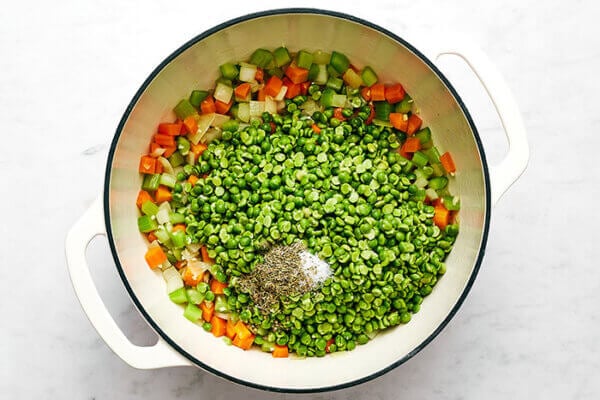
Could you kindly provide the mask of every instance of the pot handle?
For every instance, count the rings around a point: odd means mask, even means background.
[[[508,151],[504,159],[498,164],[491,167],[490,172],[492,205],[495,205],[508,188],[519,178],[526,168],[529,158],[529,148],[524,124],[515,99],[501,74],[489,59],[485,53],[467,39],[461,38],[455,38],[451,40],[447,39],[432,46],[426,46],[430,51],[429,56],[434,61],[441,56],[447,54],[455,55],[463,59],[480,81],[492,101],[500,119],[508,141]]]
[[[70,277],[77,296],[84,311],[98,333],[115,354],[132,367],[140,369],[149,369],[176,366],[183,366],[192,365],[190,361],[174,350],[160,337],[154,346],[138,346],[131,343],[118,326],[108,311],[99,294],[91,276],[86,258],[86,250],[89,243],[93,238],[99,235],[107,236],[103,218],[103,210],[101,198],[98,198],[72,227],[66,237],[65,250]]]

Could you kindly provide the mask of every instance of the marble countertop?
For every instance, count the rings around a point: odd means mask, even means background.
[[[264,392],[234,384],[195,368],[185,367],[146,371],[130,368],[110,351],[87,320],[74,294],[66,268],[63,243],[67,231],[101,192],[107,149],[123,110],[147,74],[180,44],[213,25],[244,13],[283,6],[281,2],[233,2],[210,6],[201,1],[127,1],[86,2],[69,0],[55,2],[23,1],[4,6],[0,18],[0,114],[3,120],[0,171],[2,184],[0,238],[0,309],[3,320],[0,331],[0,399],[162,399],[169,398],[252,399],[297,397],[321,399],[529,399],[597,399],[600,394],[600,270],[596,257],[600,218],[594,207],[600,193],[598,156],[600,120],[598,96],[600,89],[600,2],[522,1],[489,2],[393,1],[347,2],[294,1],[285,5],[329,8],[363,17],[410,39],[421,34],[456,32],[468,35],[483,49],[505,77],[516,98],[527,128],[532,153],[528,170],[495,207],[484,264],[472,290],[458,314],[432,343],[406,364],[370,382],[348,389],[324,394],[295,396]],[[87,251],[92,272],[107,306],[130,339],[137,344],[152,344],[154,335],[134,309],[114,269],[105,238],[94,240]],[[451,59],[440,61],[442,70],[453,77],[475,119],[492,163],[501,160],[507,145],[489,101],[461,62]]]

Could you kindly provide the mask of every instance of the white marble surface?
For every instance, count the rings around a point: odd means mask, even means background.
[[[474,287],[457,316],[435,340],[408,363],[375,380],[350,389],[317,395],[292,396],[247,389],[191,367],[146,371],[132,369],[113,354],[97,335],[79,306],[67,274],[64,253],[64,234],[102,190],[103,172],[109,143],[123,110],[145,77],[164,57],[189,38],[218,23],[250,11],[283,6],[283,2],[225,2],[210,6],[201,1],[160,2],[134,1],[69,1],[49,2],[18,1],[4,4],[0,17],[0,114],[2,118],[2,156],[0,160],[2,222],[0,226],[0,316],[0,399],[237,399],[322,398],[379,399],[597,399],[600,394],[600,269],[597,250],[599,215],[596,204],[600,190],[598,158],[600,119],[598,96],[600,89],[600,3],[592,1],[529,1],[481,2],[477,1],[310,1],[285,3],[346,11],[379,24],[409,39],[430,30],[463,32],[473,38],[504,74],[523,112],[531,146],[531,160],[527,172],[496,207],[484,264]],[[153,335],[133,308],[115,272],[105,239],[99,239],[90,246],[89,260],[100,291],[119,324],[136,343],[151,344]],[[475,117],[492,161],[500,160],[506,147],[498,121],[484,95],[460,62],[448,60],[441,63],[461,91]]]

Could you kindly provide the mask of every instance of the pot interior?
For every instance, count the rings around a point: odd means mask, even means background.
[[[489,199],[485,159],[475,130],[465,110],[435,68],[401,40],[375,26],[341,15],[305,10],[261,14],[232,22],[200,36],[184,46],[157,68],[137,94],[124,116],[110,151],[106,185],[106,214],[110,243],[121,275],[133,300],[154,329],[178,350],[198,365],[236,381],[277,390],[306,391],[345,386],[373,377],[411,357],[435,336],[457,309],[473,281],[480,263],[487,231]],[[453,250],[447,259],[447,271],[409,324],[391,329],[355,351],[336,353],[323,358],[293,359],[273,359],[270,354],[252,350],[244,352],[205,332],[182,316],[183,309],[169,300],[161,273],[150,270],[143,259],[147,244],[137,228],[137,211],[135,200],[142,181],[137,171],[140,154],[148,152],[148,144],[159,122],[174,119],[173,106],[193,90],[211,88],[217,76],[219,64],[247,59],[257,47],[275,48],[283,44],[291,50],[336,50],[346,54],[356,67],[371,65],[383,82],[400,81],[419,107],[425,125],[429,126],[440,152],[450,151],[458,167],[456,177],[451,179],[451,190],[461,197],[460,225],[461,231]]]

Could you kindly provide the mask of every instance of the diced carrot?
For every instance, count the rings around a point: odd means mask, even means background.
[[[201,102],[201,111],[203,114],[207,114],[216,112],[216,108],[214,99],[212,96],[208,96],[206,99]]]
[[[234,320],[228,319],[226,325],[226,336],[231,339],[233,339],[235,336],[235,327],[236,323],[232,321]]]
[[[403,132],[406,132],[408,128],[408,118],[405,114],[401,113],[390,113],[389,115],[390,121],[394,128]]]
[[[227,283],[223,283],[213,278],[210,283],[210,290],[215,294],[223,294],[225,290],[222,290],[229,286],[228,285]]]
[[[366,86],[362,88],[360,92],[364,100],[369,101],[371,100],[371,88]]]
[[[219,317],[213,315],[213,316],[210,321],[212,326],[211,331],[215,337],[220,337],[225,335],[226,333],[226,324],[227,324],[226,320]]]
[[[264,93],[267,95],[274,97],[278,94],[281,89],[283,85],[283,81],[278,77],[274,75],[275,76],[271,76],[267,82],[264,88]]]
[[[288,347],[286,345],[280,346],[282,345],[274,345],[274,349],[271,355],[275,358],[287,358],[289,355]]]
[[[214,260],[210,258],[209,253],[208,255],[208,250],[206,246],[201,246],[201,255],[203,262],[213,264],[214,262]]]
[[[214,312],[214,304],[215,303],[211,302],[204,301],[200,303],[200,307],[202,311],[202,317],[206,322],[210,322],[213,316]]]
[[[257,100],[260,101],[265,101],[266,97],[266,93],[264,87],[262,88],[260,88],[257,93]]]
[[[403,100],[405,96],[405,91],[403,87],[400,83],[396,83],[385,88],[385,98],[390,104],[394,104],[399,102]]]
[[[182,260],[180,260],[176,262],[175,265],[174,265],[177,270],[181,270],[182,268],[186,266],[186,262]]]
[[[251,87],[250,83],[244,82],[237,86],[234,90],[234,94],[236,98],[242,99],[246,99],[249,95],[251,91]]]
[[[157,203],[161,203],[167,201],[171,201],[172,199],[172,194],[170,190],[166,187],[161,185],[156,191],[155,194],[155,198]]]
[[[196,184],[199,179],[196,175],[190,175],[187,181],[193,186]]]
[[[205,273],[204,269],[200,268],[197,263],[187,263],[185,267],[181,272],[184,283],[188,286],[196,287],[203,280]]]
[[[318,125],[313,123],[312,128],[312,129],[316,134],[320,134],[321,130],[321,129]]]
[[[140,208],[144,202],[149,201],[154,202],[154,200],[150,194],[146,191],[144,190],[140,190],[137,197],[136,201],[136,205]]]
[[[171,136],[163,134],[155,134],[154,137],[154,142],[155,142],[163,147],[168,146],[175,146],[175,141],[173,136]]]
[[[143,155],[140,160],[139,167],[139,172],[145,174],[153,174],[155,173],[156,165],[156,159],[152,157],[145,155]]]
[[[270,121],[269,124],[271,128],[271,133],[274,133],[275,132],[277,127],[275,123],[272,121]]]
[[[456,171],[456,167],[453,159],[450,153],[446,152],[440,156],[440,160],[442,165],[446,171],[446,172],[451,173],[450,174],[455,172]]]
[[[157,238],[155,234],[153,233],[155,232],[151,232],[147,234],[147,240],[150,242],[155,242],[153,241],[157,240]]]
[[[367,125],[371,124],[375,116],[375,112],[374,107],[372,104],[369,104],[371,110],[369,116],[365,122]]]
[[[310,81],[306,81],[299,84],[300,86],[300,94],[303,95],[307,95],[308,91],[309,86],[310,88],[311,83]]]
[[[326,353],[329,353],[330,351],[330,347],[335,341],[333,337],[326,342],[326,346],[325,349]]]
[[[195,144],[197,145],[192,144],[190,149],[194,155],[196,160],[197,160],[208,147],[206,144],[202,143]]]
[[[408,118],[408,123],[407,132],[406,130],[407,135],[412,135],[417,131],[420,129],[422,122],[421,118],[417,115],[415,114],[411,114]]]
[[[166,255],[160,246],[149,247],[145,255],[145,259],[151,269],[155,269],[167,260]]]
[[[374,101],[384,101],[386,100],[385,95],[385,87],[383,83],[374,83],[370,88],[371,96],[371,100]]]
[[[309,72],[309,70],[305,68],[301,68],[292,63],[285,69],[285,74],[293,83],[298,84],[307,81]]]
[[[176,123],[160,123],[158,126],[158,133],[167,135],[172,136],[176,136],[181,134],[182,125],[184,125],[180,122]]]
[[[177,146],[175,145],[171,145],[173,146],[165,146],[165,152],[163,153],[163,157],[169,157],[177,150]]]
[[[256,71],[255,76],[256,81],[261,82],[263,82],[264,78],[264,71],[262,68],[258,67]]]
[[[438,204],[438,205],[434,207],[434,214],[433,221],[441,230],[445,229],[449,222],[450,214],[449,210],[446,209],[443,205],[444,204]]]
[[[186,117],[183,122],[183,126],[186,133],[190,134],[194,134],[197,132],[198,128],[198,123],[196,118],[194,114],[190,116]]]
[[[302,85],[293,83],[288,77],[284,77],[283,82],[284,85],[287,86],[287,90],[284,98],[291,99],[301,94],[301,86]]]
[[[215,102],[215,109],[216,113],[221,114],[225,114],[229,111],[233,104],[233,99],[231,99],[228,104],[218,100],[216,101]]]
[[[157,159],[155,170],[155,174],[162,174],[164,172],[164,168],[163,164],[159,161]]]
[[[334,109],[334,112],[333,117],[341,121],[345,121],[347,119],[343,116],[342,112],[342,108],[340,107],[338,107]]]
[[[186,225],[184,224],[175,224],[172,229],[173,232],[180,231],[185,232],[186,230]]]
[[[421,146],[419,138],[415,137],[408,137],[404,143],[401,147],[401,150],[406,153],[413,153],[419,150],[420,150]]]
[[[236,335],[232,341],[232,344],[241,349],[246,350],[250,349],[254,341],[255,337],[254,335],[250,335],[250,336],[246,338],[242,338],[237,335]]]
[[[247,327],[243,321],[239,320],[236,324],[234,329],[236,336],[242,339],[252,336],[252,333]]]

